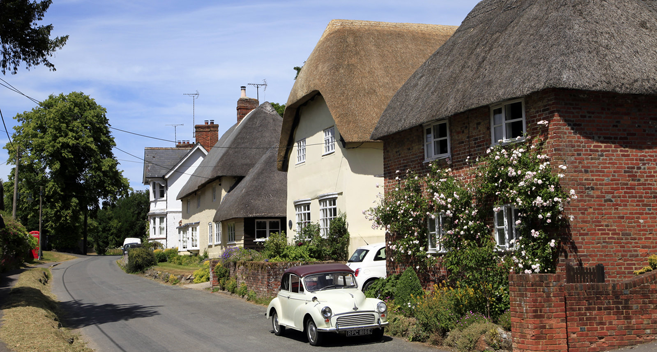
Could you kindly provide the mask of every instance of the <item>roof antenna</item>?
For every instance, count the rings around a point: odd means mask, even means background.
[[[193,100],[193,136],[195,139],[195,101],[199,96],[199,94],[197,90],[196,93],[183,93],[183,95],[192,96]]]
[[[176,129],[178,126],[184,126],[184,124],[166,124],[166,126],[173,126],[174,128],[174,146],[177,142],[177,138]]]
[[[263,79],[263,82],[265,83],[248,83],[248,85],[251,85],[256,87],[257,91],[257,97],[258,103],[260,103],[259,96],[259,88],[262,86],[264,86],[263,92],[266,91],[267,83],[265,79]]]

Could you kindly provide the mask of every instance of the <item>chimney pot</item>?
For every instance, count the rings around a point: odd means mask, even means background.
[[[246,98],[246,86],[241,86],[241,94],[240,98]]]
[[[214,124],[214,120],[210,120],[210,124],[213,125]]]
[[[209,121],[207,120],[204,121],[206,126],[207,124],[208,126]]]

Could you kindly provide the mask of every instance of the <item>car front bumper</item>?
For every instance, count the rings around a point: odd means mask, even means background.
[[[383,328],[388,325],[388,321],[381,321],[379,318],[377,324],[364,325],[354,326],[341,327],[337,322],[334,327],[322,327],[324,328],[317,327],[318,331],[323,332],[333,332],[337,333],[344,332],[350,330],[370,329]]]

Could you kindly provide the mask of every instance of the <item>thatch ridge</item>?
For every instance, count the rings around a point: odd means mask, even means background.
[[[230,129],[226,131],[201,163],[189,180],[183,187],[179,193],[177,199],[181,199],[195,192],[214,180],[224,176],[231,176],[235,177],[246,176],[249,171],[269,148],[277,144],[281,132],[282,119],[269,102],[265,102],[252,111],[238,124],[233,125]]]
[[[396,91],[406,80],[428,57],[453,34],[457,27],[436,25],[343,20],[331,20],[301,71],[294,85],[287,101],[278,154],[278,169],[285,172],[294,129],[297,109],[315,94],[322,95],[341,135],[346,142],[359,142],[370,141],[370,136],[381,114]]]
[[[276,170],[276,147],[269,149],[249,172],[223,199],[218,207],[213,220],[217,222],[236,218],[259,217],[286,217],[287,174]]]
[[[556,88],[615,92],[625,94],[657,94],[657,21],[655,1],[631,0],[603,1],[575,0],[484,0],[473,9],[453,36],[430,57],[408,80],[390,101],[371,137],[375,139],[420,125],[429,121],[550,88]]]

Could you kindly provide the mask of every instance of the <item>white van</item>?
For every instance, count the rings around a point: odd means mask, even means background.
[[[126,238],[124,241],[123,246],[125,246],[127,244],[134,243],[141,244],[141,239],[139,238]]]

